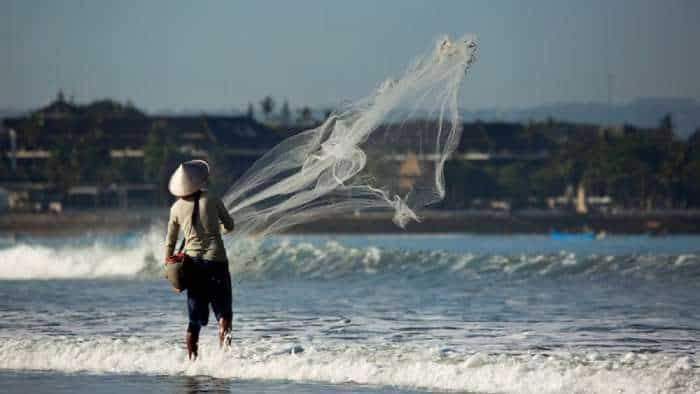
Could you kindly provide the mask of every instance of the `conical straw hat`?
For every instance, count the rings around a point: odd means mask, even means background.
[[[174,196],[181,197],[189,196],[202,188],[206,182],[209,174],[209,167],[208,163],[202,160],[193,160],[182,163],[176,170],[171,177],[168,185],[169,190]]]

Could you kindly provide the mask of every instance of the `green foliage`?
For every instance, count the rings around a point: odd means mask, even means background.
[[[683,203],[697,207],[700,207],[700,148],[687,151],[686,162],[682,169],[680,176],[681,190],[680,192],[683,197]]]
[[[271,115],[275,108],[276,103],[272,97],[268,95],[262,100],[261,100],[260,104],[261,110],[267,120],[270,116]]]
[[[0,180],[7,180],[11,179],[12,176],[10,160],[12,160],[5,153],[1,153],[0,156]]]
[[[501,166],[498,170],[497,177],[501,192],[505,195],[509,196],[518,206],[524,203],[527,199],[530,193],[528,175],[528,169],[524,162],[515,162]]]
[[[462,200],[495,198],[508,200],[515,206],[532,205],[534,199],[542,202],[545,198],[563,195],[568,186],[584,185],[589,194],[611,196],[617,206],[643,209],[700,207],[700,138],[695,137],[686,142],[673,139],[667,132],[673,128],[672,119],[668,116],[661,120],[659,128],[654,130],[634,130],[629,134],[594,133],[589,126],[563,125],[553,122],[527,125],[521,133],[520,144],[528,144],[531,151],[539,147],[549,147],[549,157],[545,160],[526,160],[514,158],[510,161],[468,162],[449,162],[446,168],[446,180],[448,187],[446,206],[456,208],[469,204]],[[471,142],[485,139],[486,132],[473,135],[485,127],[476,124],[467,129],[473,134],[467,137]],[[551,131],[566,127],[566,134],[556,134]]]
[[[280,111],[280,119],[283,125],[287,125],[290,123],[291,119],[291,112],[289,104],[287,100],[285,100]]]
[[[76,136],[62,136],[57,138],[50,152],[50,156],[46,162],[46,172],[48,180],[57,185],[60,190],[64,191],[73,186],[87,183],[101,185],[108,185],[112,180],[110,150],[104,133],[99,127]]]
[[[245,170],[244,166],[239,165],[228,155],[226,153],[222,146],[212,146],[208,151],[208,161],[211,166],[210,182],[208,186],[210,191],[216,195],[223,196],[228,189],[243,172]]]
[[[496,197],[499,193],[499,186],[494,178],[482,167],[466,161],[448,161],[445,166],[446,188],[447,186],[446,200],[442,205],[454,208],[467,208],[470,201],[475,199]]]
[[[144,114],[138,110],[129,102],[122,104],[113,100],[105,99],[95,101],[85,106],[82,110],[90,116],[101,119],[110,116],[133,116],[137,117],[144,116]]]
[[[297,122],[305,125],[311,123],[313,120],[312,112],[310,107],[306,106],[305,106],[298,110],[298,117]]]
[[[532,196],[540,200],[553,196],[562,194],[566,188],[568,180],[565,176],[563,168],[555,164],[551,165],[545,165],[535,166],[529,176],[530,188]]]
[[[145,145],[143,148],[144,153],[143,164],[143,179],[147,182],[158,184],[158,199],[159,203],[165,202],[169,197],[167,186],[170,174],[174,171],[178,164],[187,158],[178,150],[178,145],[173,135],[169,132],[166,126],[155,122],[150,131]]]
[[[470,208],[474,200],[506,199],[515,207],[525,207],[565,193],[569,186],[584,186],[588,194],[611,196],[615,205],[631,208],[700,208],[700,130],[686,142],[673,138],[674,121],[669,114],[660,120],[657,128],[648,130],[631,127],[601,128],[595,125],[561,123],[554,120],[524,124],[475,122],[465,125],[460,151],[490,153],[493,159],[484,161],[449,160],[445,167],[447,195],[441,206],[449,208]],[[22,181],[50,181],[63,191],[73,186],[86,185],[108,186],[113,183],[157,183],[160,203],[168,201],[167,183],[170,175],[179,163],[193,157],[183,153],[183,141],[177,136],[186,134],[188,126],[178,128],[162,119],[143,119],[145,115],[131,105],[103,99],[80,107],[61,98],[44,109],[33,113],[12,126],[21,134],[21,149],[38,151],[48,148],[50,158],[20,161],[16,171],[11,172],[7,155],[0,158],[0,178]],[[221,195],[251,164],[251,157],[237,157],[213,141],[189,140],[194,146],[186,147],[204,151],[212,166],[214,183],[209,188]],[[137,138],[129,142],[128,149],[143,149],[143,157],[110,157],[114,136],[106,135],[103,129],[120,131],[120,127],[108,128],[108,121],[126,119],[149,122],[151,128],[144,141]],[[300,126],[313,122],[313,111],[305,105],[295,115]],[[275,108],[275,101],[269,96],[260,101],[260,109],[268,121]],[[374,161],[367,165],[380,167],[394,175],[397,170],[397,164]],[[280,121],[289,123],[292,113],[286,100],[280,109]],[[254,116],[253,104],[248,104],[248,116]],[[203,129],[210,127],[202,118]]]
[[[248,103],[247,111],[246,112],[246,116],[251,119],[253,119],[255,115],[254,113],[254,109],[252,103]]]

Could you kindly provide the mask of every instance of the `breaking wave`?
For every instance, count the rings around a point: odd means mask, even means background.
[[[231,272],[240,279],[258,279],[374,277],[381,275],[415,278],[421,280],[477,279],[481,277],[518,279],[541,278],[578,278],[615,277],[648,280],[659,279],[700,282],[700,254],[591,254],[563,251],[551,253],[492,253],[394,249],[375,246],[352,247],[330,240],[321,243],[293,242],[283,237],[262,246],[255,241],[238,240],[228,247]],[[0,272],[0,279],[121,278],[155,278],[161,276],[162,235],[160,231],[154,230],[138,236],[111,240],[102,238],[70,244],[63,243],[21,242],[0,249]]]
[[[386,346],[378,345],[310,346],[273,344],[258,340],[236,344],[230,353],[217,350],[212,338],[206,338],[202,344],[202,356],[194,363],[188,362],[182,345],[138,338],[115,339],[111,338],[48,338],[11,339],[0,342],[0,369],[49,370],[71,373],[78,372],[120,374],[136,373],[158,375],[202,375],[225,378],[364,384],[451,391],[514,393],[676,393],[696,392],[700,387],[700,378],[696,373],[698,367],[690,357],[630,353],[603,356],[596,352],[565,352],[550,354],[461,354],[438,348],[403,345]]]

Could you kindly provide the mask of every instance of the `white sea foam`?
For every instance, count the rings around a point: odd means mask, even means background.
[[[397,250],[373,246],[371,240],[363,246],[349,246],[333,240],[313,243],[304,241],[292,242],[285,238],[261,247],[258,240],[238,239],[228,245],[231,273],[240,278],[302,277],[313,278],[334,278],[351,275],[374,275],[380,272],[395,272],[412,273],[418,276],[443,275],[447,277],[475,278],[484,275],[502,275],[515,278],[542,277],[591,277],[616,275],[622,277],[649,280],[668,278],[675,280],[693,281],[700,277],[700,256],[696,254],[640,254],[618,255],[576,254],[571,252],[518,254],[478,254],[470,252],[451,252],[439,250]],[[161,230],[155,228],[127,241],[112,242],[99,238],[92,241],[73,244],[57,244],[20,242],[0,249],[0,279],[72,279],[158,277],[162,271],[163,235]]]
[[[0,250],[0,258],[3,262],[0,266],[0,279],[40,279],[73,278],[132,277],[137,275],[145,268],[147,253],[141,248],[135,248],[127,250],[97,244],[85,247],[52,248],[47,246],[21,244]]]
[[[139,276],[150,267],[155,265],[155,256],[160,256],[163,242],[162,232],[154,228],[142,234],[132,242],[110,243],[107,239],[97,238],[91,242],[75,243],[66,242],[53,244],[30,242],[19,242],[7,247],[0,249],[0,279],[38,279],[132,277]]]
[[[597,353],[572,353],[511,355],[461,354],[408,345],[364,346],[351,344],[332,348],[277,344],[255,341],[235,345],[231,352],[220,351],[209,337],[201,344],[201,358],[193,363],[186,360],[183,346],[135,338],[123,340],[105,338],[77,339],[47,338],[11,339],[0,341],[0,368],[13,369],[122,374],[134,373],[176,375],[206,375],[221,378],[306,381],[337,383],[352,383],[438,390],[507,393],[692,393],[700,389],[700,378],[696,372],[698,365],[686,357],[629,354],[604,356]]]

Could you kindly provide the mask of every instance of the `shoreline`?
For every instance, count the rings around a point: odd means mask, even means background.
[[[650,234],[655,235],[678,234],[700,234],[700,213],[695,211],[601,214],[580,215],[571,213],[521,212],[423,211],[421,222],[410,222],[403,230],[392,222],[392,214],[385,212],[327,218],[295,226],[286,230],[285,234],[377,234],[381,233],[434,234],[468,233],[479,234],[549,234],[553,232],[571,233],[620,234]],[[89,233],[107,233],[141,231],[153,226],[165,226],[168,213],[167,207],[141,210],[128,210],[70,211],[57,214],[49,213],[6,213],[0,217],[0,234],[7,236],[62,236]]]

